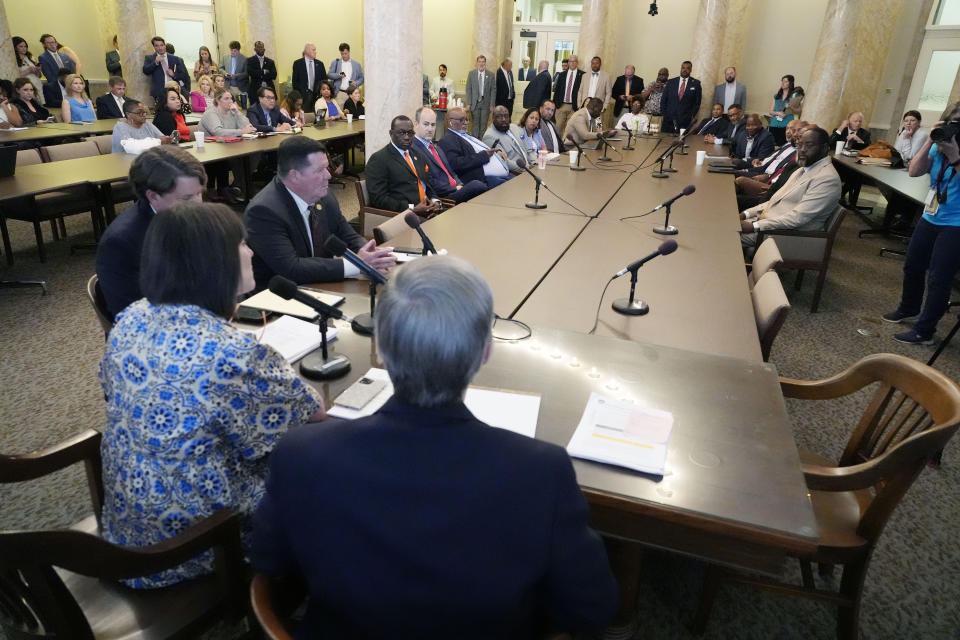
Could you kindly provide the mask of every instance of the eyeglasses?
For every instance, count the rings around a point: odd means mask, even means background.
[[[143,110],[137,110],[139,111],[135,111],[129,112],[129,116],[130,115],[147,116],[147,111]]]

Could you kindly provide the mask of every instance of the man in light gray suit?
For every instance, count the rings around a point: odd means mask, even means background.
[[[486,57],[480,54],[476,59],[476,68],[468,73],[466,88],[466,103],[465,110],[472,116],[471,133],[474,137],[479,138],[483,136],[487,126],[496,91],[496,81],[493,72],[486,69]]]
[[[499,105],[493,109],[493,118],[492,123],[486,131],[483,137],[483,143],[492,148],[498,148],[506,153],[508,170],[513,174],[521,173],[527,164],[525,149],[519,138],[523,133],[519,126],[510,123],[510,114],[505,106]]]
[[[726,113],[731,105],[736,104],[746,109],[747,91],[745,85],[736,81],[736,70],[733,66],[725,68],[725,78],[726,82],[716,86],[714,93],[713,104],[719,104],[723,105],[723,113]]]
[[[237,41],[232,41],[229,43],[230,53],[222,56],[221,66],[222,72],[226,79],[226,84],[236,100],[239,96],[246,96],[248,91],[249,84],[247,70],[247,58],[240,53],[241,44]]]
[[[800,166],[770,200],[741,212],[741,242],[744,247],[756,246],[757,232],[775,229],[794,229],[809,230],[822,228],[830,216],[837,208],[841,190],[841,181],[829,155],[829,134],[819,127],[811,127],[803,133],[797,145],[798,162]]]

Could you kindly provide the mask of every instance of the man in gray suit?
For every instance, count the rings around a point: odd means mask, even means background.
[[[727,113],[730,106],[736,104],[746,109],[747,91],[745,85],[736,81],[736,70],[733,66],[725,68],[725,83],[717,85],[714,92],[713,103],[723,105],[723,113]]]
[[[741,213],[741,240],[744,247],[756,246],[757,232],[774,229],[799,229],[803,230],[820,229],[837,207],[841,190],[841,181],[829,155],[829,135],[820,127],[811,127],[803,133],[797,146],[798,162],[801,168],[795,171],[784,185],[768,201],[747,209]]]
[[[486,57],[480,54],[476,59],[476,68],[468,73],[466,88],[466,102],[465,109],[472,116],[471,131],[473,136],[479,138],[483,136],[487,126],[496,90],[496,83],[494,73],[486,69]]]
[[[224,75],[226,79],[226,84],[236,100],[240,96],[246,96],[248,91],[249,84],[247,70],[247,58],[240,53],[241,44],[237,41],[233,41],[229,43],[230,53],[222,57],[221,66]]]
[[[493,109],[492,123],[487,129],[482,142],[492,148],[498,148],[506,153],[508,170],[513,174],[521,173],[527,164],[525,148],[520,141],[522,131],[519,126],[510,123],[510,114],[505,106],[499,105]]]

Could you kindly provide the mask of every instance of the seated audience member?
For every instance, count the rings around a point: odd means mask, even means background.
[[[723,104],[716,103],[712,106],[711,115],[703,119],[691,128],[692,135],[704,135],[711,134],[722,139],[727,137],[730,127],[730,123],[728,119],[724,117],[723,110]]]
[[[281,114],[295,123],[295,126],[303,127],[305,123],[305,115],[303,109],[303,97],[298,91],[292,90],[285,96],[282,107],[280,109]]]
[[[745,210],[740,215],[742,221],[741,240],[744,247],[752,247],[756,245],[757,232],[774,229],[798,229],[805,230],[820,229],[837,207],[841,188],[840,178],[833,166],[829,151],[829,135],[818,127],[811,127],[803,133],[798,144],[798,163],[801,168],[794,172],[787,184],[767,202]]]
[[[916,177],[929,174],[930,184],[936,195],[918,222],[910,239],[903,268],[904,276],[901,298],[897,309],[882,316],[885,322],[898,323],[917,317],[912,329],[894,335],[894,339],[900,343],[929,345],[933,343],[936,326],[948,309],[954,279],[960,267],[960,179],[956,172],[945,169],[960,164],[960,152],[956,136],[934,144],[929,137],[918,150],[909,164],[909,176]],[[952,105],[944,121],[960,120],[960,103]]]
[[[365,107],[361,95],[360,87],[352,84],[347,91],[348,96],[344,102],[343,109],[343,114],[352,114],[356,118],[360,116],[365,116]]]
[[[735,138],[745,124],[743,116],[743,108],[738,104],[733,104],[728,109],[727,113],[728,127],[725,136],[714,135],[713,133],[709,133],[704,136],[704,141],[709,144],[722,145],[720,144],[732,145]]]
[[[649,127],[649,118],[646,114],[642,113],[643,102],[639,96],[634,96],[629,99],[629,111],[621,116],[614,129],[620,130],[627,129],[636,133],[646,132]]]
[[[921,119],[921,115],[919,111],[911,110],[905,113],[902,120],[902,128],[896,140],[894,147],[900,154],[905,164],[909,164],[926,142],[929,136],[929,132],[925,129],[920,127]]]
[[[341,111],[336,102],[333,98],[334,94],[331,84],[327,81],[320,82],[320,96],[316,101],[314,105],[314,112],[317,113],[322,110],[326,112],[324,117],[327,122],[345,119],[345,115]]]
[[[8,80],[4,79],[0,81],[0,129],[8,129],[14,127],[18,127],[22,125],[22,120],[17,107],[13,101],[17,94],[14,89],[14,85]]]
[[[632,65],[626,65],[624,74],[618,77],[615,81],[612,88],[612,94],[615,100],[614,109],[614,115],[623,115],[629,112],[629,106],[634,98],[640,98],[644,89],[644,83],[642,78],[635,75],[635,67]]]
[[[109,314],[113,317],[133,302],[142,297],[139,278],[142,245],[147,229],[157,213],[181,202],[200,202],[207,176],[200,162],[186,151],[172,146],[151,148],[138,155],[131,165],[128,178],[138,200],[119,215],[107,228],[97,245],[96,271]]]
[[[538,155],[540,150],[546,151],[546,147],[540,129],[540,117],[538,108],[529,108],[521,117],[519,123],[519,127],[521,131],[520,140],[526,151],[526,157],[528,164],[536,164],[538,160]]]
[[[454,171],[465,181],[483,180],[490,189],[512,178],[504,152],[493,149],[467,132],[467,114],[463,108],[455,107],[447,111],[447,133],[438,144],[445,152]]]
[[[778,168],[796,154],[796,143],[801,129],[806,126],[805,122],[792,119],[784,129],[785,142],[780,148],[763,158],[755,158],[751,160],[748,166],[737,171],[737,175],[759,178],[772,175]]]
[[[288,427],[325,417],[321,396],[299,378],[280,353],[230,323],[239,296],[254,288],[251,251],[244,242],[244,229],[235,212],[220,204],[180,203],[156,215],[144,238],[140,283],[144,296],[117,315],[100,368],[100,380],[106,397],[107,423],[101,446],[105,495],[100,532],[107,541],[129,547],[146,547],[169,539],[221,509],[232,508],[249,518],[263,496],[267,457]],[[173,569],[127,581],[134,588],[159,588],[211,572],[213,553],[205,553]]]
[[[483,137],[483,142],[492,148],[499,147],[506,155],[508,169],[513,173],[519,173],[527,166],[526,151],[520,139],[522,132],[519,127],[510,123],[510,112],[502,105],[496,105],[492,111],[492,120]]]
[[[117,122],[114,126],[112,133],[112,153],[126,153],[122,144],[123,140],[158,139],[163,143],[171,143],[171,138],[163,134],[154,124],[147,122],[147,108],[140,102],[132,99],[125,102],[124,107],[126,118]]]
[[[107,94],[97,97],[95,103],[95,108],[98,119],[118,119],[126,117],[123,111],[123,105],[127,98],[125,94],[126,84],[124,78],[117,76],[113,76],[108,80],[109,90]]]
[[[43,86],[44,105],[49,109],[62,108],[63,102],[66,98],[66,88],[65,86],[66,78],[74,72],[66,68],[61,68],[56,73],[54,81],[47,82]]]
[[[205,112],[207,108],[213,108],[214,104],[214,90],[213,81],[210,75],[200,75],[197,81],[197,90],[192,91],[190,96],[192,112],[199,113]]]
[[[486,183],[480,180],[471,180],[467,184],[463,184],[452,167],[444,151],[434,144],[433,139],[436,129],[436,113],[428,107],[421,107],[415,112],[414,128],[416,136],[411,147],[420,152],[428,167],[427,178],[436,194],[440,197],[452,199],[456,203],[464,202],[488,190]]]
[[[162,98],[156,102],[156,110],[158,111],[163,109],[162,101],[167,99],[169,90],[173,90],[177,92],[181,105],[181,113],[186,115],[192,112],[189,99],[187,97],[183,92],[182,88],[176,81],[170,80],[164,86],[164,90]]]
[[[216,74],[212,76],[213,86],[214,96],[217,90],[224,89],[228,89],[226,81],[226,76],[222,74]],[[208,102],[208,108],[214,106]]]
[[[462,402],[468,384],[492,352],[493,295],[483,277],[464,260],[436,255],[402,266],[379,297],[376,318],[377,347],[393,384],[393,396],[373,415],[353,421],[291,428],[271,455],[266,493],[255,514],[251,561],[256,571],[271,576],[295,576],[307,582],[309,601],[296,637],[467,639],[554,637],[551,632],[600,631],[617,610],[618,590],[600,537],[589,527],[589,510],[567,453],[557,445],[494,428],[476,419]]]
[[[656,81],[652,83],[640,94],[644,102],[644,113],[651,115],[662,116],[662,111],[661,107],[664,88],[669,78],[669,71],[666,67],[659,69]]]
[[[64,123],[77,122],[93,122],[97,120],[93,105],[86,93],[83,78],[75,73],[67,76],[65,80],[66,98],[61,107],[61,118]]]
[[[555,103],[551,100],[545,100],[539,108],[541,133],[546,149],[550,152],[561,153],[565,151],[561,135],[554,120],[556,108]]]
[[[452,104],[455,95],[455,82],[447,77],[447,66],[441,63],[438,68],[439,75],[434,77],[430,85],[430,96],[432,100],[438,100],[441,88],[447,90],[448,105]]]
[[[209,76],[219,71],[219,68],[215,60],[213,60],[209,48],[205,46],[200,46],[198,54],[198,59],[195,64],[193,74],[195,80],[199,82],[199,79],[204,76]]]
[[[863,114],[860,112],[852,112],[848,116],[836,129],[830,138],[830,144],[833,145],[840,141],[844,141],[844,148],[850,150],[860,150],[870,145],[871,136],[868,129],[862,128],[863,120]]]
[[[785,129],[786,144],[763,160],[755,159],[749,168],[738,171],[738,176],[735,180],[735,187],[740,210],[767,201],[787,179],[796,165],[797,155],[797,143],[801,135],[810,126],[805,121],[792,120]]]
[[[603,101],[597,98],[590,98],[585,106],[572,115],[568,122],[565,132],[564,140],[568,147],[583,143],[589,140],[595,140],[601,137],[611,137],[615,134],[615,130],[602,131],[598,121],[603,109]]]
[[[392,141],[371,155],[367,161],[365,170],[367,190],[373,207],[400,212],[410,209],[423,217],[440,211],[440,205],[435,200],[437,195],[428,179],[429,170],[425,159],[412,145],[415,135],[413,123],[407,116],[401,115],[392,119],[389,134]]]
[[[738,132],[732,143],[730,154],[736,168],[741,169],[750,165],[753,159],[760,158],[765,158],[773,152],[774,142],[772,134],[764,128],[759,115],[751,113],[746,119],[744,129]]]
[[[28,78],[18,78],[13,84],[13,88],[16,98],[11,102],[17,111],[21,121],[21,126],[28,126],[52,120],[52,117],[48,110],[37,101],[35,94],[35,86]]]
[[[203,131],[205,135],[213,137],[222,136],[233,137],[248,133],[253,133],[257,130],[240,111],[229,90],[223,89],[215,92],[214,104],[215,108],[208,108],[204,113],[199,123],[199,130]]]
[[[185,141],[190,141],[191,133],[184,119],[182,97],[181,93],[176,88],[166,88],[165,93],[165,101],[161,108],[158,108],[152,123],[164,134]]]
[[[794,81],[794,76],[789,74],[782,77],[781,86],[774,95],[768,114],[770,118],[769,129],[777,145],[783,145],[786,141],[786,135],[785,128],[794,117],[794,115],[789,108],[789,103],[795,92]]]
[[[295,123],[292,119],[283,115],[276,104],[276,93],[271,87],[261,87],[257,90],[258,104],[249,107],[246,114],[250,123],[258,132],[289,131]]]
[[[286,139],[278,146],[277,175],[249,203],[245,212],[247,241],[254,252],[253,266],[258,289],[265,288],[272,277],[279,274],[300,284],[341,280],[358,274],[359,270],[344,259],[331,256],[323,246],[331,234],[339,237],[346,245],[374,268],[386,272],[395,265],[395,259],[389,251],[377,249],[373,241],[366,242],[344,219],[336,198],[328,193],[329,175],[326,148],[321,142],[297,135]]]

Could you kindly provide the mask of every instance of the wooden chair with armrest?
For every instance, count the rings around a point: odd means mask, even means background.
[[[373,228],[385,222],[389,219],[398,216],[398,212],[373,207],[367,204],[369,201],[369,196],[366,185],[365,178],[356,182],[356,191],[359,207],[359,233],[366,238],[372,237],[373,232]]]
[[[98,276],[95,274],[88,279],[87,288],[87,294],[99,322],[106,338],[113,326],[113,322],[110,314],[107,308],[105,299],[98,282]]]
[[[837,464],[815,453],[799,453],[817,524],[819,543],[815,552],[800,558],[802,585],[790,584],[762,577],[734,573],[712,566],[709,570],[693,627],[698,633],[703,631],[722,581],[748,584],[783,594],[838,604],[837,638],[857,639],[861,598],[870,558],[887,520],[932,455],[941,450],[960,426],[960,388],[950,378],[920,362],[894,354],[874,354],[862,359],[845,371],[826,380],[806,381],[781,378],[781,389],[786,397],[810,400],[841,399],[869,386],[876,387]],[[818,562],[821,575],[830,575],[836,563],[844,566],[838,592],[816,587],[810,565]]]
[[[389,219],[377,226],[373,228],[373,235],[377,244],[381,245],[387,242],[392,238],[411,228],[406,224],[405,215],[397,215]]]
[[[232,510],[220,510],[179,535],[149,547],[136,548],[122,547],[108,542],[96,535],[103,494],[100,453],[101,433],[91,429],[49,449],[25,455],[10,456],[0,455],[0,483],[29,481],[80,462],[85,463],[94,513],[69,529],[0,532],[0,626],[10,639],[57,638],[69,639],[138,638],[142,640],[197,637],[199,631],[222,619],[243,617],[244,573],[238,514]],[[128,588],[117,581],[159,572],[176,566],[210,549],[214,551],[214,574],[162,589],[142,590]]]
[[[776,271],[767,271],[756,283],[751,292],[758,332],[760,340],[763,360],[768,361],[773,342],[783,325],[790,310],[790,305]]]
[[[846,214],[846,209],[838,205],[821,230],[776,229],[758,232],[757,243],[762,243],[767,237],[774,237],[783,259],[782,267],[798,270],[795,285],[796,290],[801,289],[804,272],[808,270],[814,270],[819,272],[818,278],[810,310],[811,314],[817,312],[834,243],[841,224]]]

